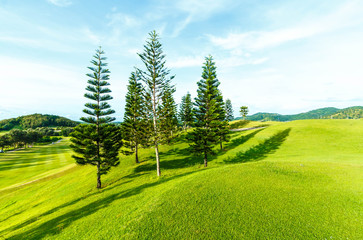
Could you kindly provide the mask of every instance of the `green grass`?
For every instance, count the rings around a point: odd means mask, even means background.
[[[161,159],[162,177],[157,180],[153,149],[143,149],[139,157],[144,161],[138,165],[134,164],[133,156],[122,157],[122,163],[102,179],[104,188],[97,191],[95,168],[90,166],[73,166],[69,156],[70,152],[66,145],[53,145],[36,148],[31,150],[17,153],[18,157],[16,161],[32,159],[28,164],[44,163],[46,154],[56,162],[64,155],[67,160],[65,164],[42,172],[55,171],[38,181],[19,187],[0,191],[0,238],[13,239],[91,239],[130,239],[333,239],[363,239],[363,216],[363,120],[305,120],[285,123],[271,123],[268,128],[233,133],[231,141],[222,152],[211,158],[207,170],[202,165],[202,159],[188,154],[187,145],[181,136],[175,146],[161,146]],[[21,171],[15,179],[6,179],[1,175],[0,185],[3,189],[11,185],[36,178],[41,174],[42,165],[17,170],[39,168],[39,172],[27,176]],[[0,172],[10,178],[14,177],[10,169]],[[4,155],[0,155],[0,162],[4,161]]]
[[[72,153],[68,146],[70,142],[66,140],[55,144],[50,145],[36,146],[32,148],[23,149],[15,151],[0,154],[0,180],[0,190],[6,187],[9,188],[23,184],[44,177],[48,176],[62,169],[71,167],[69,165],[74,162],[71,157]],[[74,164],[70,165],[74,167]]]

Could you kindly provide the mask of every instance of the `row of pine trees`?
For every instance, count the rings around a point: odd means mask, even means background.
[[[191,152],[203,156],[205,168],[208,164],[208,156],[213,153],[214,146],[219,145],[223,150],[223,142],[229,141],[229,132],[228,121],[234,120],[231,100],[224,102],[222,94],[218,87],[220,83],[217,76],[215,63],[211,55],[205,58],[201,79],[198,83],[197,97],[193,101],[189,92],[183,97],[178,113],[176,103],[173,96],[176,90],[172,82],[175,76],[170,74],[170,70],[165,66],[166,60],[158,34],[153,30],[150,34],[142,53],[138,54],[144,65],[143,69],[136,68],[130,75],[127,89],[124,119],[120,126],[111,123],[116,119],[110,116],[115,112],[107,102],[112,99],[108,83],[110,71],[107,67],[105,53],[101,48],[97,49],[92,61],[92,66],[87,68],[92,72],[87,74],[89,78],[85,96],[90,102],[86,104],[83,111],[87,116],[80,119],[87,124],[81,124],[74,129],[71,140],[71,147],[75,153],[74,157],[77,163],[82,165],[89,164],[97,166],[97,188],[101,188],[101,176],[109,171],[111,167],[119,164],[119,155],[120,149],[123,154],[135,154],[135,161],[139,164],[138,148],[143,147],[148,147],[152,146],[155,150],[157,176],[161,176],[159,149],[159,144],[170,144],[179,128],[178,123],[180,122],[190,144]]]

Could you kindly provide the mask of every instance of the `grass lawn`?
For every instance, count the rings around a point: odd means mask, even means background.
[[[18,153],[17,161],[29,159],[34,160],[13,166],[36,165],[18,169],[19,174],[15,174],[16,168],[1,170],[0,184],[2,188],[36,178],[52,170],[53,174],[21,187],[0,191],[0,238],[13,239],[284,239],[363,239],[362,221],[363,217],[363,120],[304,120],[284,123],[272,123],[266,128],[233,133],[230,143],[226,144],[226,149],[211,157],[207,170],[202,165],[202,158],[190,155],[182,136],[174,146],[161,146],[161,161],[162,177],[157,179],[153,149],[143,149],[140,154],[141,163],[136,165],[132,156],[122,157],[122,163],[102,179],[103,189],[97,191],[95,166],[74,166],[66,143],[41,147]],[[41,171],[47,160],[60,162],[65,158],[64,165],[56,162],[53,168]],[[0,161],[11,161],[9,154],[0,156]],[[21,172],[28,168],[40,171],[33,174]]]

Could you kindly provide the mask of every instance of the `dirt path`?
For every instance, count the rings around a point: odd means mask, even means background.
[[[229,130],[232,132],[235,132],[244,131],[258,129],[267,128],[265,127],[250,127],[252,128],[247,128],[233,129]]]

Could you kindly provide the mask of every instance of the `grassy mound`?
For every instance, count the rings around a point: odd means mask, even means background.
[[[40,173],[34,174],[11,180],[5,180],[3,176],[0,181],[0,237],[8,239],[85,239],[124,239],[224,239],[230,238],[243,239],[362,239],[363,205],[363,120],[305,120],[285,123],[269,123],[267,128],[233,133],[231,142],[226,145],[226,149],[211,158],[208,169],[202,168],[202,159],[191,155],[182,136],[174,146],[161,146],[162,177],[157,180],[153,149],[144,149],[139,156],[143,162],[138,165],[134,164],[133,156],[123,157],[120,165],[103,178],[104,189],[100,190],[95,189],[96,181],[95,168],[74,166],[70,159],[64,166],[54,165],[54,175],[40,176],[40,180],[16,188],[8,186],[28,180],[34,180]],[[53,162],[63,153],[54,145],[28,151],[34,151],[33,155],[18,151],[18,162],[22,159],[33,159],[14,166],[34,165],[16,171],[37,169],[37,163],[45,163],[41,151],[48,150],[47,154],[54,157]],[[8,178],[16,168],[0,171]],[[64,142],[64,154],[68,160],[69,150]],[[1,155],[0,163],[8,158],[11,153]],[[68,166],[68,170],[61,169]]]

